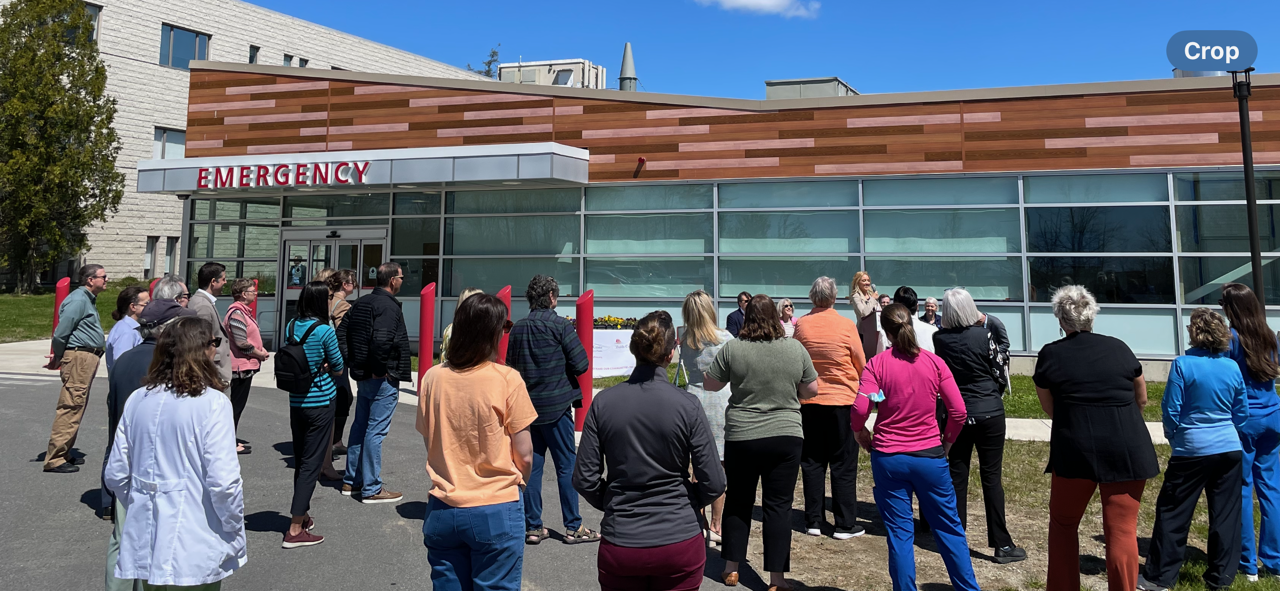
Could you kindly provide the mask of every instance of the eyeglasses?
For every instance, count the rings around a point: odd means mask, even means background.
[[[182,300],[191,298],[189,293],[183,293],[178,295],[175,299],[176,300]]]
[[[503,333],[509,333],[513,326],[513,322],[509,319],[504,322],[503,329]]]
[[[221,346],[222,341],[222,337],[216,337],[212,339],[206,344],[210,347],[217,348]]]

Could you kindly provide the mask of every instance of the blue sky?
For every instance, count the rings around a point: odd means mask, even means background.
[[[632,42],[642,91],[742,98],[764,98],[763,80],[837,75],[863,93],[877,93],[1160,78],[1172,76],[1164,47],[1173,33],[1188,29],[1239,29],[1251,33],[1259,45],[1258,72],[1280,72],[1280,2],[1260,0],[1230,2],[1181,1],[1141,2],[1123,0],[1056,2],[855,2],[835,0],[652,0],[636,2],[563,0],[557,2],[362,0],[251,0],[256,4],[458,66],[478,65],[499,42],[502,61],[584,58],[605,66],[615,86],[624,42]]]

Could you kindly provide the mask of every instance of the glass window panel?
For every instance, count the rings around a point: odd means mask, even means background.
[[[446,259],[444,265],[444,296],[456,297],[466,287],[475,287],[494,295],[505,286],[512,285],[513,299],[513,313],[520,308],[516,301],[525,302],[523,295],[530,280],[537,274],[553,276],[559,284],[561,297],[577,296],[579,281],[578,260],[569,258],[547,258],[493,259]]]
[[[349,269],[354,271],[357,267],[359,254],[359,243],[340,243],[336,247],[336,261],[334,267],[338,269]]]
[[[159,59],[159,64],[168,66],[170,63],[170,55],[172,28],[167,25],[162,25],[161,39]]]
[[[1010,351],[1027,351],[1025,340],[1024,310],[1020,308],[982,305],[979,311],[996,317],[1005,324],[1010,344]],[[921,301],[918,315],[923,314],[923,301]]]
[[[207,220],[211,219],[210,214],[211,201],[207,199],[193,199],[191,209],[191,220]]]
[[[1246,200],[1243,172],[1216,172],[1214,173],[1180,173],[1174,175],[1175,198],[1180,201],[1197,201]],[[1274,170],[1255,171],[1255,196],[1257,200],[1280,199],[1280,171]]]
[[[922,300],[927,297],[941,298],[945,290],[954,287],[965,287],[976,300],[999,301],[1021,301],[1023,297],[1021,262],[1020,257],[867,257],[866,269],[879,292],[892,294],[899,286],[911,286]]]
[[[1241,283],[1253,288],[1254,284],[1250,258],[1245,256],[1238,257],[1179,257],[1180,276],[1184,305],[1203,305],[1216,306],[1221,296],[1221,287],[1227,283]],[[1274,258],[1263,258],[1262,262],[1267,305],[1280,305],[1280,264]]]
[[[1082,203],[1168,201],[1168,177],[1163,174],[1115,174],[1111,175],[1074,175],[1024,176],[1024,199],[1026,203]]]
[[[646,186],[591,187],[586,189],[586,210],[591,211],[618,211],[641,210],[682,209],[711,209],[713,204],[713,185],[652,185]]]
[[[1100,303],[1129,303],[1174,304],[1173,259],[1169,257],[1033,257],[1029,258],[1031,301],[1050,302],[1054,290],[1062,285],[1079,284],[1087,288]]]
[[[299,289],[308,282],[310,276],[308,264],[308,242],[304,241],[288,242],[287,270],[286,268],[287,283],[288,289]]]
[[[858,202],[858,181],[833,181],[831,182],[799,182],[719,184],[719,207],[724,208],[755,208],[856,206]]]
[[[691,214],[592,215],[586,217],[586,228],[587,252],[591,254],[652,254],[707,253],[713,250],[713,230],[712,215],[708,213]]]
[[[209,224],[191,224],[190,229],[188,245],[188,258],[203,258],[208,256],[208,244],[210,236],[210,228]]]
[[[857,211],[828,211],[822,212],[772,213],[720,213],[719,233],[720,253],[740,252],[745,253],[850,253],[859,251],[858,216]]]
[[[682,297],[698,289],[711,291],[713,273],[711,259],[700,257],[682,257],[678,258],[617,258],[589,259],[585,261],[586,289],[593,289],[597,297]]]
[[[445,254],[468,255],[524,254],[574,255],[579,253],[579,222],[577,216],[521,216],[509,217],[450,218],[446,220]]]
[[[165,137],[164,159],[180,159],[185,157],[185,131],[171,130],[166,130]]]
[[[1160,310],[1121,308],[1103,308],[1096,317],[1093,328],[1096,333],[1116,337],[1125,342],[1136,355],[1177,355],[1177,326],[1175,310]],[[1062,339],[1057,319],[1053,316],[1051,307],[1032,307],[1031,314],[1032,347],[1038,350],[1047,344]]]
[[[1076,207],[1026,208],[1028,252],[1171,252],[1172,248],[1167,206],[1142,206],[1138,207]]]
[[[1176,208],[1178,233],[1180,248],[1183,252],[1250,252],[1247,217],[1247,207],[1243,205],[1220,204],[1180,206]],[[1277,228],[1277,219],[1280,215],[1280,205],[1259,204],[1257,208],[1261,251],[1268,252],[1280,250],[1280,239]]]
[[[248,198],[240,200],[244,205],[244,218],[249,219],[279,219],[280,215],[280,199],[277,197],[263,197],[259,198]]]
[[[392,256],[438,256],[440,252],[440,218],[408,218],[406,219],[392,219]]]
[[[173,28],[172,51],[172,56],[169,65],[175,68],[185,69],[189,69],[189,62],[196,58],[196,33],[178,28]]]
[[[238,278],[258,279],[259,298],[259,307],[261,312],[262,298],[274,295],[276,288],[276,282],[277,262],[243,262],[239,263]]]
[[[772,297],[807,298],[813,281],[820,276],[829,276],[835,278],[839,289],[839,298],[848,297],[848,281],[858,269],[858,257],[721,257],[719,266],[721,295],[731,297],[744,290],[754,294],[764,293]]]
[[[962,209],[957,210],[869,210],[864,212],[866,233],[865,244],[867,252],[903,253],[908,252],[963,253],[1021,252],[1021,231],[1017,209]]]
[[[214,219],[221,220],[236,220],[241,219],[241,206],[238,200],[214,200],[212,206],[213,207]]]
[[[304,283],[313,280],[316,275],[322,270],[331,266],[331,261],[333,261],[334,248],[332,243],[323,243],[311,242],[311,249],[309,274],[305,276]]]
[[[439,193],[422,193],[412,192],[410,193],[396,193],[394,197],[394,215],[440,215],[441,197]]]
[[[423,288],[430,283],[438,282],[439,268],[439,260],[435,258],[423,259],[405,259],[392,257],[392,261],[401,264],[405,277],[400,293],[406,297],[419,297]]]
[[[197,34],[197,39],[196,60],[206,60],[208,53],[209,35]]]
[[[286,197],[284,216],[294,218],[345,217],[387,215],[390,208],[390,194],[351,194],[349,195],[293,195]]]
[[[279,243],[279,229],[276,225],[258,224],[244,224],[243,252],[240,256],[248,258],[273,258],[278,255]]]
[[[363,241],[360,246],[361,254],[361,269],[357,269],[357,273],[360,278],[360,288],[373,289],[377,286],[377,270],[385,261],[384,255],[385,251],[382,241]]]
[[[447,192],[447,214],[479,214],[498,213],[502,214],[552,212],[578,212],[582,195],[579,188],[568,189],[539,189],[453,192]]]
[[[153,142],[152,159],[156,160],[164,158],[164,139],[166,130],[162,128],[155,128],[154,131]]]
[[[1018,204],[1018,183],[1015,177],[987,178],[910,179],[890,180],[868,180],[863,183],[864,205],[871,206],[928,205],[1005,204]]]
[[[388,218],[367,218],[345,219],[330,219],[298,220],[286,220],[282,222],[282,226],[303,227],[348,226],[384,226],[389,223]]]

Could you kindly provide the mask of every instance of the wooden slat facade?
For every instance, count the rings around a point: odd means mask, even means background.
[[[191,73],[186,157],[450,146],[554,141],[590,150],[592,183],[653,179],[717,179],[997,171],[1110,169],[1241,164],[1237,107],[1229,89],[1131,93],[761,111],[702,108],[627,100],[629,93],[609,93],[609,100],[539,96],[523,85],[520,94],[395,85],[205,70]],[[1280,164],[1280,87],[1254,86],[1251,107],[1254,156],[1257,164]]]

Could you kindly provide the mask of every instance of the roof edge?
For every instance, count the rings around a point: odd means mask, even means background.
[[[801,99],[741,99],[658,93],[573,88],[488,81],[370,73],[196,60],[189,65],[192,72],[226,72],[384,84],[581,99],[630,102],[754,111],[763,111],[971,101],[991,101],[1046,97],[1199,90],[1231,91],[1230,83],[1224,84],[1225,77],[1179,78],[933,91],[872,94]],[[1255,86],[1280,86],[1280,74],[1255,74],[1252,78]]]

